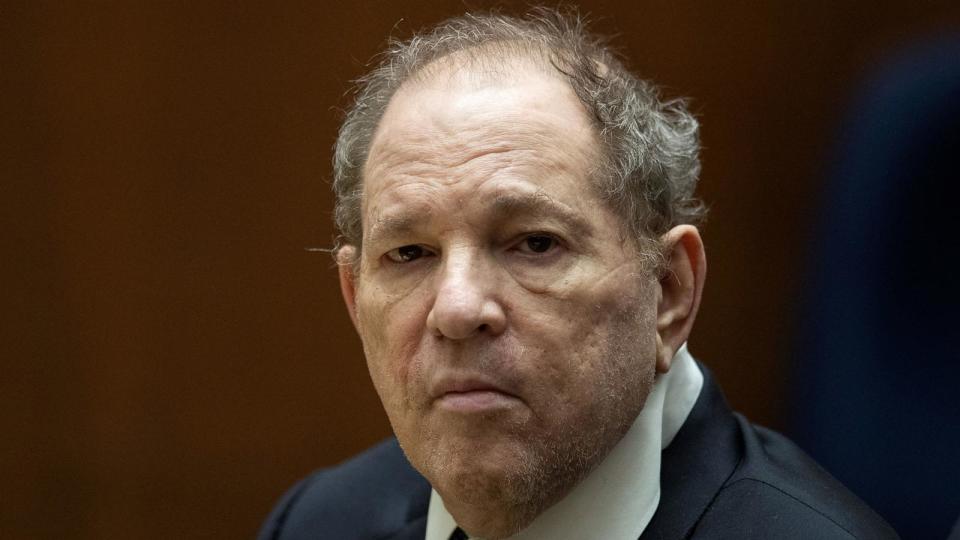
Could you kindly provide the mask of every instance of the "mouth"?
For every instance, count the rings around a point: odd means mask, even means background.
[[[466,379],[447,379],[436,385],[432,394],[435,406],[447,411],[464,414],[489,412],[494,410],[516,406],[522,402],[518,397],[499,386],[486,381]]]
[[[440,408],[453,412],[464,413],[480,413],[516,405],[519,400],[514,396],[493,390],[473,390],[462,392],[448,392],[435,401]]]

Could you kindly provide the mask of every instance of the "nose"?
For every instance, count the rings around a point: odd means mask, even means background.
[[[427,326],[436,336],[456,340],[466,339],[478,334],[486,333],[497,335],[504,331],[506,324],[506,313],[497,298],[495,273],[488,268],[484,268],[479,257],[464,253],[450,254],[441,266],[434,303],[427,317]]]

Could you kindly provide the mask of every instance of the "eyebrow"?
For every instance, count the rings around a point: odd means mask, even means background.
[[[432,213],[428,208],[405,208],[403,211],[386,215],[380,215],[372,225],[367,241],[375,240],[381,237],[387,237],[406,234],[416,229],[417,224],[421,222],[425,219],[429,220]]]
[[[495,195],[489,203],[494,219],[503,219],[519,215],[530,215],[536,217],[543,217],[556,219],[560,221],[575,234],[581,237],[589,237],[593,236],[594,229],[584,217],[566,205],[555,200],[542,190],[530,193],[502,193]]]

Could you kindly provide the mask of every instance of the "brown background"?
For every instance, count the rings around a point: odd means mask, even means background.
[[[461,1],[336,3],[303,2],[4,3],[0,8],[0,146],[3,294],[0,402],[0,538],[249,538],[282,490],[312,468],[335,463],[390,433],[366,374],[359,345],[343,312],[330,260],[305,248],[330,242],[329,154],[346,89],[391,31],[400,35],[465,9]],[[714,369],[735,406],[760,422],[781,426],[787,375],[783,364],[803,287],[801,271],[833,129],[858,79],[883,56],[922,35],[960,27],[958,2],[872,1],[810,2],[781,0],[762,3],[714,1],[590,1],[582,7],[601,19],[595,27],[617,38],[639,72],[663,84],[670,95],[689,95],[703,123],[704,167],[701,193],[714,209],[706,231],[710,270],[704,308],[690,346]]]

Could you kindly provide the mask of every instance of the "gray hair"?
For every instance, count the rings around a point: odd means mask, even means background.
[[[357,81],[354,104],[347,113],[335,145],[333,189],[336,197],[335,222],[341,234],[340,244],[362,246],[362,174],[373,136],[392,96],[407,81],[423,71],[430,63],[452,54],[465,52],[488,62],[506,54],[540,57],[565,77],[595,123],[601,146],[602,161],[595,183],[599,194],[621,216],[645,257],[652,257],[655,267],[663,261],[658,237],[677,224],[699,224],[705,213],[704,205],[693,195],[700,172],[698,124],[682,99],[662,100],[656,86],[631,74],[602,38],[588,32],[583,18],[574,11],[536,7],[520,18],[499,14],[468,14],[447,20],[405,41],[392,40],[376,68]]]

